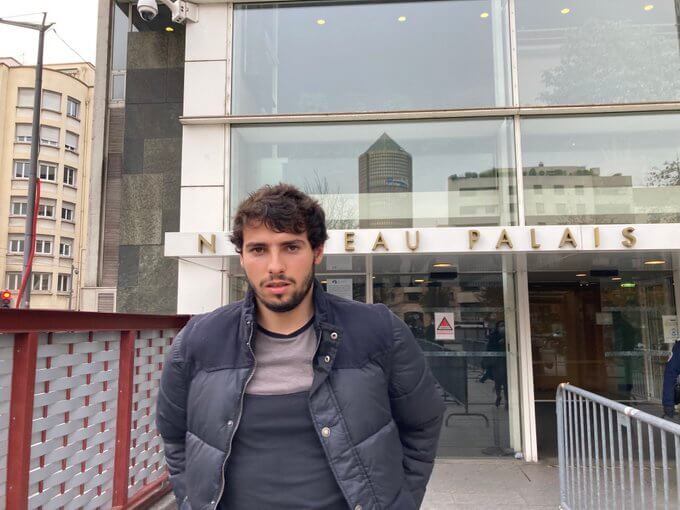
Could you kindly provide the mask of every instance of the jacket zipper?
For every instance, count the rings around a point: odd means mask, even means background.
[[[213,510],[216,510],[222,497],[225,486],[225,467],[231,452],[232,443],[239,426],[242,414],[244,397],[247,386],[254,375],[257,363],[251,343],[253,338],[254,330],[255,329],[251,322],[249,325],[251,326],[250,335],[247,344],[254,361],[254,364],[244,385],[241,394],[239,411],[234,428],[227,446],[227,454],[223,463],[221,471],[221,488],[219,494],[214,503]]]

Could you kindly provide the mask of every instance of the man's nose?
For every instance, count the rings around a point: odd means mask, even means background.
[[[268,273],[277,275],[285,272],[285,266],[282,259],[281,255],[278,250],[273,250],[269,260]]]

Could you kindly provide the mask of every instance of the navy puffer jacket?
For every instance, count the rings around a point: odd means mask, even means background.
[[[432,470],[444,408],[441,392],[426,363],[423,355],[407,326],[383,305],[366,305],[326,294],[317,283],[314,290],[315,318],[314,325],[319,342],[314,361],[314,376],[309,399],[310,411],[330,466],[350,509],[365,510],[413,510],[419,508]],[[163,438],[170,479],[181,510],[215,510],[224,490],[224,475],[234,434],[238,428],[245,388],[254,370],[254,358],[251,346],[255,322],[254,296],[250,293],[244,300],[193,318],[176,337],[164,364],[157,406],[157,427]]]

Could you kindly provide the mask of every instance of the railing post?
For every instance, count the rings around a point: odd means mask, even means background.
[[[128,501],[128,496],[132,408],[134,359],[136,331],[121,331],[118,390],[116,428],[116,438],[114,462],[113,497],[112,505],[114,509],[124,509]]]
[[[558,387],[556,394],[557,431],[558,449],[559,478],[560,484],[560,504],[567,503],[566,470],[565,434],[564,419],[564,405],[565,383],[561,383]]]
[[[11,385],[10,418],[8,437],[6,508],[16,510],[26,510],[28,503],[31,443],[38,337],[38,333],[21,333],[15,335],[14,342],[13,367]]]

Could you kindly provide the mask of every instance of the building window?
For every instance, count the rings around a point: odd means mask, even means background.
[[[40,126],[40,143],[44,145],[55,147],[59,147],[59,142],[60,132],[59,128],[54,127],[50,126]]]
[[[24,236],[10,236],[9,240],[8,251],[9,254],[24,254]]]
[[[79,136],[67,130],[65,140],[65,149],[74,152],[78,152]]]
[[[30,143],[32,139],[32,128],[31,124],[16,124],[16,132],[15,141],[22,143]]]
[[[479,0],[474,2],[444,1],[314,3],[310,6],[306,2],[253,5],[243,4],[234,6],[234,87],[232,110],[236,115],[323,112],[418,110],[504,106],[511,105],[510,78],[508,0]]]
[[[69,222],[74,222],[75,214],[75,204],[64,202],[62,204],[62,209],[61,220]]]
[[[6,272],[6,289],[11,290],[19,290],[21,284],[22,276],[22,272]]]
[[[39,255],[52,255],[53,251],[53,242],[52,238],[42,237],[44,238],[36,238],[36,248],[35,253]]]
[[[15,160],[14,163],[14,175],[13,173],[15,179],[28,179],[30,175],[30,162],[22,160]]]
[[[59,256],[68,258],[72,257],[72,251],[73,239],[67,238],[62,237],[60,241],[59,252]]]
[[[70,186],[76,186],[76,169],[72,167],[64,165],[63,183]]]
[[[555,195],[564,195],[565,191],[565,189],[564,185],[558,184],[560,185],[554,185],[554,191]]]
[[[42,218],[55,219],[55,205],[41,202],[38,206],[38,217]]]
[[[27,216],[27,203],[26,199],[12,198],[10,208],[10,215],[15,216]]]
[[[71,97],[68,97],[67,102],[67,116],[77,119],[81,118],[80,117],[80,102],[75,99]]]
[[[53,91],[43,90],[42,105],[43,109],[57,112],[61,112],[61,94]]]
[[[58,276],[57,291],[65,293],[71,291],[71,276],[68,274],[59,273]]]
[[[643,2],[656,5],[649,9],[642,9],[643,3],[635,0],[623,0],[614,2],[581,0],[569,2],[569,6],[559,6],[544,0],[516,0],[516,16],[520,101],[522,105],[593,104],[610,104],[675,101],[680,100],[680,63],[678,55],[678,3],[670,0],[662,2]],[[565,11],[560,7],[572,7]]]
[[[536,195],[542,194],[543,189],[542,185],[533,185],[533,190]]]
[[[39,179],[45,181],[56,182],[57,166],[51,163],[41,162],[39,165]]]
[[[510,206],[515,199],[509,184],[514,182],[514,148],[511,119],[468,120],[343,123],[328,123],[321,125],[280,125],[234,127],[231,132],[232,160],[231,195],[235,206],[251,192],[265,185],[283,181],[296,185],[322,203],[330,229],[370,228],[402,228],[447,226],[517,225],[517,215]],[[483,206],[497,206],[496,215],[488,215]],[[471,188],[477,191],[473,198],[466,195]],[[253,173],[252,168],[263,169]]]
[[[535,205],[536,213],[539,214],[544,214],[545,212],[545,207],[544,203],[540,202],[536,202]]]
[[[17,106],[25,108],[32,108],[34,101],[34,88],[19,88],[18,91]]]
[[[588,201],[588,215],[571,218],[550,217],[549,221],[559,223],[609,224],[628,223],[680,223],[680,113],[660,113],[656,114],[620,114],[531,118],[522,119],[522,159],[528,167],[541,164],[545,175],[526,176],[524,180],[525,189],[531,189],[531,184],[543,184],[546,189],[554,188],[556,195],[562,183],[571,182],[575,188],[574,195],[594,197]],[[527,211],[533,210],[534,194],[525,193]],[[574,214],[576,208],[570,206],[570,214]]]
[[[46,292],[51,290],[51,283],[52,273],[32,273],[32,290],[35,291],[46,291]]]

